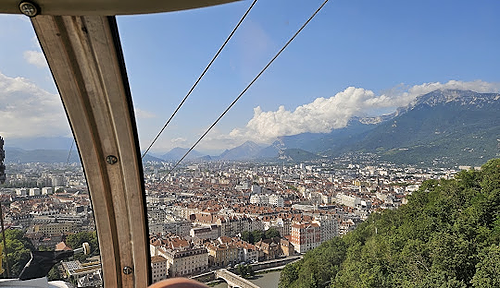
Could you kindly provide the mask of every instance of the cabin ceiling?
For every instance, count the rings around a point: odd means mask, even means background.
[[[133,0],[43,0],[29,1],[7,0],[0,0],[0,13],[15,14],[21,14],[20,8],[20,4],[26,2],[34,3],[40,10],[39,14],[44,15],[51,15],[56,16],[60,15],[87,16],[104,16],[125,15],[144,14],[175,11],[212,6],[237,1],[235,0],[139,0],[141,1]]]

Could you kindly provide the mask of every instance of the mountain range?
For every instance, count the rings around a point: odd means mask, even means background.
[[[333,130],[329,133],[304,133],[296,135],[280,137],[270,145],[261,145],[248,141],[239,146],[225,151],[217,156],[210,156],[194,150],[184,159],[189,161],[232,160],[239,161],[258,160],[304,161],[327,157],[335,157],[347,152],[368,153],[375,153],[383,160],[399,163],[432,165],[437,163],[448,165],[479,165],[500,153],[500,112],[500,93],[482,93],[460,90],[436,90],[418,97],[408,106],[399,108],[392,114],[373,117],[352,117],[346,127]],[[189,149],[175,148],[164,155],[147,155],[144,161],[178,161]],[[7,149],[7,161],[21,161],[19,149]],[[52,152],[52,156],[66,160],[67,151],[60,150],[59,154]],[[57,139],[51,142],[67,146],[67,142]],[[39,150],[36,157],[47,160],[51,157],[40,156]]]
[[[347,127],[335,130],[316,139],[312,138],[308,141],[308,135],[301,134],[282,138],[285,148],[298,148],[303,149],[326,156],[337,156],[346,152],[366,152],[375,153],[385,160],[397,163],[418,164],[425,164],[429,165],[437,162],[450,165],[478,165],[495,156],[500,152],[497,141],[500,137],[500,94],[494,93],[479,93],[471,91],[453,90],[437,90],[419,97],[412,103],[406,107],[399,108],[394,114],[386,115],[382,122],[374,124],[365,124],[358,119],[353,119]]]
[[[335,157],[347,152],[370,153],[377,154],[381,159],[397,163],[432,165],[437,163],[447,165],[479,165],[500,153],[499,143],[500,135],[500,93],[481,93],[465,90],[436,90],[418,97],[408,106],[399,108],[392,114],[373,117],[352,117],[346,127],[334,130],[329,133],[306,133],[281,137],[269,146],[264,146],[248,141],[239,146],[225,151],[220,156],[210,156],[211,160],[271,160],[304,161],[317,159],[321,157]]]

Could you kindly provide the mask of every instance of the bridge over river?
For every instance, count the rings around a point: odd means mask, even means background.
[[[225,269],[220,269],[215,272],[215,274],[216,278],[220,278],[224,279],[227,283],[229,287],[251,288],[260,288],[259,286]]]

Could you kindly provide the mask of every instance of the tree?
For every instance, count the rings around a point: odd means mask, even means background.
[[[65,242],[67,245],[73,249],[76,249],[82,247],[82,244],[86,242],[89,243],[91,250],[89,255],[75,255],[75,259],[83,260],[87,258],[88,256],[92,256],[99,255],[99,246],[96,233],[95,231],[84,231],[82,232],[75,233],[67,236]]]
[[[252,244],[256,242],[259,242],[263,237],[264,233],[260,230],[254,230],[253,232],[252,230],[253,242]]]
[[[476,266],[476,272],[472,280],[473,287],[482,287],[487,288],[500,287],[500,247],[497,245],[493,245],[483,250],[485,251],[480,254],[481,260]]]
[[[418,191],[408,197],[408,203],[397,210],[371,214],[368,219],[342,238],[337,237],[306,253],[301,261],[285,266],[280,278],[280,287],[444,287],[500,287],[500,215],[500,159],[489,160],[480,171],[462,171],[452,180],[430,180],[423,183]]]
[[[238,265],[237,268],[237,272],[241,277],[245,278],[249,278],[254,276],[255,274],[253,270],[253,267],[249,264],[245,265]]]
[[[294,262],[296,263],[287,264],[283,269],[280,275],[279,286],[279,288],[287,288],[291,286],[293,282],[297,280],[298,278],[298,273],[297,268],[300,268],[298,262]]]
[[[24,267],[31,257],[31,251],[35,249],[31,242],[28,238],[24,237],[24,233],[22,230],[14,229],[5,230],[7,259],[8,265],[10,272],[10,278],[17,278]],[[3,247],[3,241],[1,244],[5,253],[5,247]],[[5,269],[7,267],[4,265]]]
[[[264,237],[266,239],[268,239],[276,237],[280,237],[280,233],[279,232],[276,228],[272,227],[270,228],[266,231],[265,230]]]
[[[59,280],[61,279],[61,275],[59,270],[59,266],[62,264],[57,264],[52,267],[52,268],[48,273],[47,277],[49,281]]]
[[[253,234],[248,231],[243,231],[241,236],[242,240],[252,244],[254,243]]]

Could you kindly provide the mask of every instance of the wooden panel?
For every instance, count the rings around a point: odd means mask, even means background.
[[[124,15],[164,12],[183,10],[203,7],[238,1],[236,0],[139,0],[141,1],[134,0],[35,0],[30,2],[37,4],[41,8],[41,15],[96,15],[101,16]],[[0,0],[0,13],[19,14],[20,12],[18,6],[21,1],[17,0]]]
[[[94,211],[100,247],[105,287],[146,287],[149,280],[149,250],[142,167],[131,97],[125,70],[114,17],[90,16],[77,17],[73,16],[47,16],[43,15],[32,18],[32,22],[50,67],[75,136],[86,175]],[[124,267],[132,267],[133,273],[126,275],[123,271]],[[107,160],[110,155],[117,157],[117,163]]]

